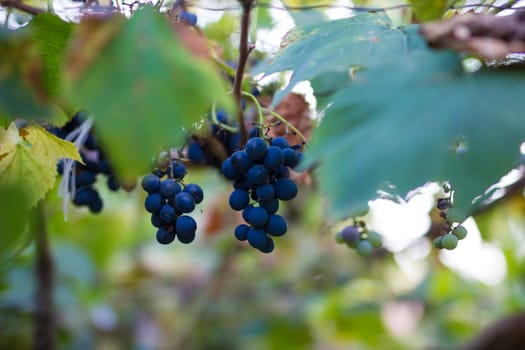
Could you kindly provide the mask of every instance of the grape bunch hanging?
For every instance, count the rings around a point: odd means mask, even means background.
[[[60,128],[49,128],[48,131],[63,139],[75,140],[75,144],[81,138],[79,145],[79,152],[84,164],[74,161],[71,167],[66,168],[64,159],[58,163],[57,170],[60,175],[65,175],[63,171],[69,171],[66,184],[68,192],[71,192],[71,196],[73,204],[80,207],[86,207],[93,213],[98,213],[102,211],[103,207],[103,202],[98,191],[94,186],[99,175],[105,175],[107,186],[112,191],[116,191],[121,187],[114,173],[113,168],[102,150],[99,146],[95,133],[91,128],[87,129],[87,134],[81,136],[86,118],[82,112],[77,112],[70,121]]]
[[[434,247],[438,249],[443,249],[452,250],[457,247],[459,240],[466,238],[468,232],[465,227],[460,224],[465,220],[465,217],[460,215],[453,209],[454,205],[453,197],[454,191],[449,183],[445,183],[443,186],[443,190],[447,197],[437,199],[437,209],[440,210],[440,217],[445,220],[445,224],[443,227],[445,234],[436,237],[433,242]]]
[[[298,186],[290,177],[290,168],[295,168],[300,162],[302,153],[289,145],[287,139],[283,137],[276,137],[268,144],[262,137],[253,137],[248,140],[244,149],[235,152],[222,163],[222,174],[228,179],[232,181],[234,189],[229,198],[230,207],[237,211],[242,211],[242,216],[246,223],[238,225],[235,229],[234,234],[239,241],[247,241],[253,247],[264,253],[269,253],[273,251],[274,245],[273,237],[278,237],[283,235],[287,232],[288,226],[286,221],[281,215],[277,214],[279,207],[279,201],[287,201],[293,199],[298,193]]]
[[[344,229],[336,233],[335,238],[337,243],[345,244],[349,247],[356,250],[358,254],[364,257],[367,257],[371,255],[374,249],[380,248],[382,245],[382,236],[378,233],[374,231],[368,230],[365,223],[361,221],[355,221],[353,225],[346,226]]]
[[[157,241],[161,244],[168,244],[174,241],[175,237],[182,243],[189,244],[195,239],[196,235],[197,223],[192,217],[186,214],[193,212],[197,204],[201,203],[205,197],[202,188],[198,185],[193,183],[185,184],[183,181],[187,171],[184,164],[181,160],[175,159],[164,169],[157,169],[143,178],[141,183],[142,187],[148,194],[144,203],[145,208],[151,215],[151,222],[153,226],[157,228],[156,237]]]

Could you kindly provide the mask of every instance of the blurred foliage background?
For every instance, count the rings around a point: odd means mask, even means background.
[[[438,220],[434,205],[437,191],[426,193],[426,205],[396,205],[396,212],[387,219],[386,210],[373,212],[366,220],[390,242],[402,237],[424,218],[414,234],[401,246],[389,245],[366,260],[333,240],[334,233],[346,223],[328,221],[324,211],[325,203],[314,186],[301,188],[300,195],[281,211],[289,223],[289,234],[277,240],[273,254],[264,255],[235,240],[232,231],[241,218],[228,207],[229,186],[214,169],[191,168],[188,181],[204,184],[205,200],[195,217],[199,225],[197,241],[190,245],[174,244],[161,247],[155,240],[155,231],[143,207],[144,194],[140,189],[127,193],[110,193],[101,183],[98,189],[103,197],[105,208],[100,215],[92,215],[87,210],[71,208],[66,222],[56,188],[51,191],[45,203],[47,226],[56,272],[55,301],[58,309],[59,349],[331,349],[451,349],[469,341],[491,323],[525,308],[525,288],[523,277],[525,270],[525,201],[521,192],[480,214],[469,222],[469,239],[459,243],[471,249],[443,253],[431,248],[431,239],[425,235]],[[35,287],[34,276],[34,247],[30,242],[25,250],[0,265],[0,349],[25,349],[31,347]],[[280,10],[258,8],[258,34],[262,49],[275,50],[279,44],[276,31],[280,24],[288,25],[312,23],[333,16],[338,10],[318,10],[287,13]],[[220,45],[225,60],[235,60],[239,11],[205,12],[206,1],[194,9],[204,21],[204,33]],[[408,16],[404,11],[391,12],[399,24]],[[385,6],[386,1],[359,1],[368,6]],[[290,1],[285,3],[291,7],[316,1]],[[215,2],[227,6],[233,2]]]

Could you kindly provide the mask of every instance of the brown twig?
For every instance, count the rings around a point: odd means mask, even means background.
[[[241,146],[245,145],[247,138],[247,131],[244,122],[242,104],[242,83],[247,60],[250,53],[253,50],[254,46],[250,45],[249,42],[250,17],[253,6],[253,0],[240,0],[243,9],[242,13],[240,33],[239,54],[233,88],[233,94],[238,104],[238,112],[239,128],[241,135]]]
[[[33,348],[36,350],[50,350],[55,348],[55,314],[53,298],[54,268],[47,233],[43,202],[41,202],[34,212],[34,218],[32,222],[32,229],[34,236],[36,247],[35,277],[37,284],[35,298],[35,313],[34,317]]]
[[[39,8],[28,5],[19,0],[0,0],[0,6],[17,9],[32,15],[35,16],[41,13],[46,12],[44,10]]]

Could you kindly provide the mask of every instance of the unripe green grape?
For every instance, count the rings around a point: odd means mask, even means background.
[[[442,236],[440,236],[436,237],[433,241],[433,246],[438,249],[443,249]]]
[[[460,223],[464,221],[465,217],[465,215],[455,209],[449,209],[446,214],[447,218],[448,221],[454,223]]]
[[[382,236],[378,233],[374,231],[369,231],[367,235],[368,236],[368,240],[371,244],[373,248],[377,248],[381,247],[382,243]]]
[[[372,244],[367,240],[363,239],[365,240],[360,240],[356,247],[356,250],[358,254],[364,257],[367,257],[371,255],[373,248]]]
[[[344,239],[342,235],[342,232],[337,232],[335,235],[335,241],[340,244],[341,244],[345,243]]]
[[[458,243],[458,238],[454,235],[449,233],[442,236],[442,242],[443,248],[448,250],[452,250],[457,247]]]
[[[463,226],[458,226],[451,232],[459,239],[457,240],[461,240],[464,239],[467,235],[467,229]]]

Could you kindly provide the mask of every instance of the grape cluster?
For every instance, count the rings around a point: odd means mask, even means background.
[[[437,209],[440,210],[440,216],[445,220],[445,224],[443,227],[445,234],[436,237],[433,242],[434,247],[438,249],[443,249],[452,250],[456,248],[458,244],[458,241],[464,239],[468,233],[465,227],[460,224],[465,220],[465,217],[453,209],[453,191],[449,183],[445,183],[443,186],[443,190],[447,196],[443,198],[438,198],[437,203]]]
[[[274,248],[274,242],[272,238],[284,235],[287,231],[288,226],[286,220],[280,215],[276,214],[279,208],[279,201],[287,201],[293,199],[298,194],[298,186],[290,177],[290,168],[295,168],[301,160],[302,153],[290,145],[285,137],[277,137],[271,140],[269,146],[263,138],[253,137],[248,140],[244,149],[236,151],[222,163],[222,173],[227,179],[232,180],[234,189],[229,198],[230,207],[237,211],[242,211],[242,216],[247,224],[240,224],[235,228],[234,235],[240,241],[247,241],[253,247],[264,253],[271,253]]]
[[[72,168],[72,173],[70,179],[69,188],[73,191],[72,196],[72,200],[73,204],[80,207],[85,206],[93,213],[100,213],[103,207],[103,202],[98,192],[94,186],[100,173],[106,177],[106,181],[108,188],[112,191],[116,191],[121,187],[107,158],[100,148],[93,130],[90,130],[82,145],[79,150],[80,155],[84,163],[76,162]],[[52,133],[61,138],[65,139],[72,133],[79,129],[85,121],[85,117],[80,112],[75,114],[73,118],[61,128],[53,128],[47,129]],[[64,159],[57,164],[57,170],[60,175],[64,175]]]
[[[217,143],[229,154],[241,148],[241,141],[242,135],[238,132],[231,132],[216,124],[211,124],[209,131],[213,140],[210,140],[193,136],[189,140],[187,148],[187,158],[194,163],[199,164],[205,164],[220,168],[222,163],[216,155],[210,149],[216,146]],[[228,124],[228,114],[220,109],[216,114],[217,121],[223,124]]]
[[[197,226],[196,222],[190,215],[184,215],[190,213],[195,209],[196,205],[202,202],[204,197],[203,190],[199,185],[192,183],[184,184],[183,180],[187,172],[184,164],[179,160],[172,160],[170,165],[162,170],[157,169],[143,178],[141,183],[142,187],[148,194],[144,203],[145,208],[151,215],[151,222],[153,226],[157,228],[156,239],[161,244],[168,244],[174,241],[176,236],[181,243],[187,244],[190,243],[195,239]]]
[[[356,250],[359,255],[366,257],[370,256],[374,248],[379,248],[382,244],[382,236],[376,232],[367,230],[366,226],[363,222],[357,223],[357,222],[353,225],[346,226],[342,231],[336,233],[335,238],[338,243],[342,244],[344,243],[348,246]]]

